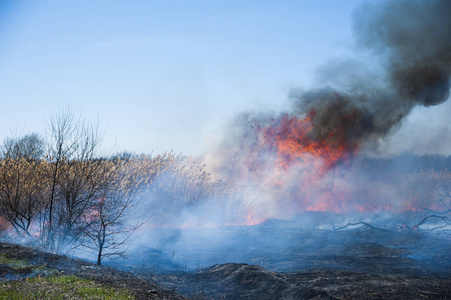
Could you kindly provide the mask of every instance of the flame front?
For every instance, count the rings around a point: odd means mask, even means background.
[[[244,166],[244,170],[236,181],[240,184],[253,186],[257,193],[255,201],[250,201],[245,207],[248,216],[246,224],[259,223],[266,217],[288,217],[308,211],[326,211],[338,213],[360,212],[365,213],[383,211],[409,211],[427,207],[428,203],[417,204],[419,182],[425,182],[431,176],[426,173],[400,174],[395,172],[377,171],[379,178],[371,178],[374,174],[354,161],[359,151],[360,140],[348,133],[353,130],[353,122],[359,117],[352,113],[341,116],[338,126],[326,132],[317,132],[315,126],[317,121],[315,109],[311,111],[302,118],[291,114],[283,114],[278,118],[256,122],[249,127],[253,129],[255,139],[250,147],[241,149],[246,153],[240,163]],[[426,193],[420,199],[426,199],[430,196]]]

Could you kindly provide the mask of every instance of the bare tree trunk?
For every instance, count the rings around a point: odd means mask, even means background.
[[[55,166],[55,170],[53,174],[52,189],[49,206],[49,215],[48,236],[48,240],[47,244],[50,250],[51,248],[52,250],[54,244],[52,226],[53,226],[52,222],[53,208],[55,195],[55,191],[56,187],[58,170],[59,165],[59,161],[57,159]]]
[[[103,244],[101,244],[100,246],[99,244],[99,249],[97,259],[97,265],[101,265],[102,255],[103,248]]]
[[[105,242],[106,236],[106,228],[105,224],[102,219],[101,225],[102,224],[101,232],[98,241],[99,239],[99,244],[97,261],[97,265],[101,265],[101,261],[103,257],[103,250]]]

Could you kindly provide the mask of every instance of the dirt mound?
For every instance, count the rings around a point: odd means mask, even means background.
[[[165,289],[147,280],[139,278],[131,273],[93,264],[85,261],[64,256],[47,253],[31,248],[9,243],[0,243],[0,254],[4,261],[12,261],[15,265],[0,263],[0,280],[24,280],[32,277],[52,275],[73,275],[83,278],[92,280],[104,286],[131,290],[137,299],[186,299],[173,292]]]

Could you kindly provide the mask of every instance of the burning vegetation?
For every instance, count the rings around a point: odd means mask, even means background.
[[[215,172],[233,181],[249,193],[255,194],[250,206],[256,215],[277,218],[285,218],[307,211],[329,211],[351,213],[355,211],[384,211],[397,213],[412,210],[437,210],[437,196],[429,186],[438,184],[438,173],[442,172],[443,166],[434,174],[418,171],[413,174],[395,175],[382,170],[377,174],[361,163],[371,152],[383,157],[380,146],[386,138],[395,133],[405,119],[416,106],[428,107],[441,104],[449,98],[451,69],[450,55],[451,43],[444,37],[450,34],[450,21],[451,5],[442,1],[389,1],[380,3],[363,5],[354,15],[356,38],[360,47],[376,54],[380,66],[384,68],[377,79],[371,81],[350,76],[342,86],[333,82],[328,86],[310,90],[294,90],[291,95],[292,103],[288,110],[277,113],[246,113],[237,117],[218,148],[206,158]],[[441,205],[441,214],[449,213],[449,202]],[[411,190],[411,180],[421,184]],[[331,77],[346,77],[344,72]]]

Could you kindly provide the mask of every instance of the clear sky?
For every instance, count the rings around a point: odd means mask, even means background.
[[[352,11],[362,0],[270,1],[155,1],[121,0],[7,1],[1,0],[0,8],[0,139],[14,132],[24,133],[33,132],[44,133],[50,114],[69,105],[92,121],[98,119],[106,131],[104,144],[107,148],[116,145],[117,151],[128,150],[139,153],[162,152],[173,149],[187,155],[199,155],[207,144],[235,114],[244,110],[283,109],[288,103],[287,93],[294,87],[310,87],[317,67],[335,58],[345,58],[355,55],[352,31]]]

